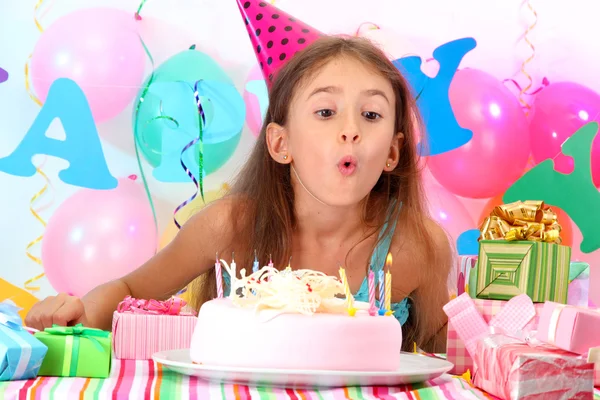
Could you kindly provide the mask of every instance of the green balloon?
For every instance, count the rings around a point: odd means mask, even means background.
[[[152,78],[150,85],[161,82],[195,82],[202,79],[227,83],[233,85],[232,81],[223,69],[209,56],[199,51],[191,49],[179,53],[170,58],[154,70],[153,74],[144,83],[138,95],[133,114],[133,121],[134,129],[138,136],[139,149],[144,158],[154,167],[160,166],[162,155],[162,142],[164,133],[169,134],[176,125],[167,118],[161,117],[161,110],[163,106],[159,98],[150,94],[145,95],[143,102],[139,101]],[[241,138],[241,129],[234,136],[220,140],[204,141],[204,170],[207,175],[217,170],[225,164],[233,154]],[[192,102],[185,104],[190,109],[184,111],[190,115],[195,115],[199,112]],[[208,125],[213,116],[209,105],[204,108]],[[197,132],[189,132],[191,136]],[[198,146],[193,150],[198,151]],[[190,136],[190,141],[194,137]]]

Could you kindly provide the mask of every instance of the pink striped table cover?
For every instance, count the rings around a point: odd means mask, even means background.
[[[112,324],[114,357],[118,359],[150,360],[154,352],[185,348],[189,348],[197,319],[194,315],[168,315],[136,314],[128,312],[121,313],[114,311]]]
[[[446,399],[456,400],[463,399],[494,399],[496,398],[473,387],[463,379],[447,375],[418,385],[386,387],[359,387],[312,390],[298,390],[223,384],[212,384],[197,378],[174,373],[149,360],[114,360],[110,376],[106,379],[47,377],[39,377],[34,380],[10,381],[0,382],[0,399],[11,400],[81,399],[86,400],[111,399],[124,400],[135,399],[152,400],[156,399],[191,400],[225,399],[246,400],[250,399],[273,400],[285,399],[296,400],[345,400],[349,399],[380,400],[405,399],[417,400]],[[594,398],[600,400],[600,390],[596,390]]]

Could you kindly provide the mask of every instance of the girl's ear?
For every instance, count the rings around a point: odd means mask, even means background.
[[[395,169],[399,161],[400,149],[404,141],[404,135],[402,132],[398,132],[392,139],[390,146],[389,154],[383,171],[391,171]]]
[[[288,146],[288,134],[286,129],[280,125],[272,122],[267,125],[266,132],[266,141],[270,155],[277,162],[283,164],[289,164],[292,160],[292,158]]]

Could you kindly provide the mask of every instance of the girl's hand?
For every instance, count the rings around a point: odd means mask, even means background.
[[[77,297],[62,293],[55,296],[50,296],[39,302],[32,307],[25,319],[25,326],[40,330],[50,327],[54,324],[62,326],[74,325],[80,323],[87,327],[87,321],[85,317],[85,312],[84,303]]]

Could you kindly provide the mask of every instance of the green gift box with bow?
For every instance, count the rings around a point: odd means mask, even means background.
[[[40,332],[35,333],[35,337],[49,348],[39,371],[38,376],[84,377],[91,378],[105,378],[109,376],[111,364],[111,332],[85,327],[80,323],[75,326],[69,327],[55,325]]]

